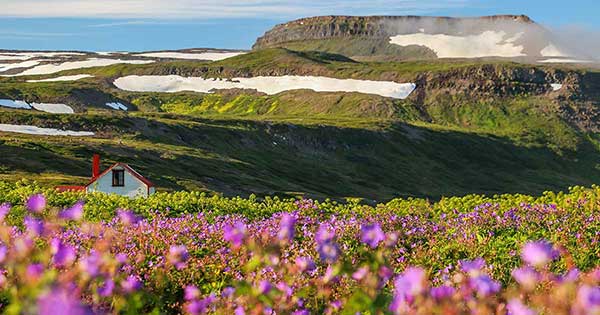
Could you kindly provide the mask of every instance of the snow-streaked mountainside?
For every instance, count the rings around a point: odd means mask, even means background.
[[[301,19],[278,25],[257,40],[254,49],[270,47],[287,47],[293,49],[312,49],[319,48],[332,53],[342,53],[351,57],[380,56],[394,56],[404,59],[439,58],[488,58],[493,57],[523,59],[530,61],[563,62],[568,63],[577,60],[589,60],[588,52],[579,51],[545,28],[525,16],[494,16],[475,18],[423,17],[411,16],[377,16],[361,17],[339,16],[324,16]]]

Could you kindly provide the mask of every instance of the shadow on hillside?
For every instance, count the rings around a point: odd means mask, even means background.
[[[193,123],[177,124],[156,121],[123,123],[138,128],[135,140],[109,143],[87,142],[72,144],[54,142],[43,151],[23,148],[1,159],[1,165],[36,172],[43,171],[64,172],[70,175],[87,176],[92,152],[100,151],[107,167],[109,161],[121,161],[129,163],[160,186],[175,189],[204,189],[222,192],[227,195],[308,193],[312,197],[360,197],[381,201],[400,196],[426,197],[436,199],[441,196],[460,195],[471,193],[518,193],[538,194],[545,190],[561,190],[573,185],[589,185],[600,181],[600,172],[595,167],[598,154],[587,143],[582,145],[576,157],[564,157],[544,148],[530,148],[518,146],[507,139],[452,131],[438,131],[397,123],[382,131],[326,126],[304,126],[281,123],[229,120],[222,121],[195,119]],[[24,163],[20,156],[25,156],[35,164]],[[140,144],[149,142],[155,144],[141,148]],[[0,152],[7,152],[6,146],[0,146]]]

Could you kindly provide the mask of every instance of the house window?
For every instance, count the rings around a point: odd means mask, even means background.
[[[112,186],[115,187],[123,187],[124,185],[124,170],[113,170],[112,173]]]

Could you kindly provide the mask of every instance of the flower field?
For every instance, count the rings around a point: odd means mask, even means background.
[[[0,302],[3,313],[10,314],[311,314],[600,314],[600,187],[574,188],[565,193],[546,193],[538,197],[518,195],[452,197],[433,202],[421,199],[399,199],[375,206],[364,205],[355,200],[344,202],[270,198],[228,198],[185,192],[157,194],[147,199],[134,200],[97,194],[58,193],[27,182],[11,183],[0,182],[0,291]]]

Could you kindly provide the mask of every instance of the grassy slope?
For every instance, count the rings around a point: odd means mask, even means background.
[[[574,184],[592,184],[600,173],[594,168],[596,154],[589,144],[582,144],[576,160],[571,156],[559,156],[549,149],[517,146],[507,139],[488,135],[440,129],[436,130],[397,123],[388,123],[372,129],[311,125],[295,125],[242,120],[219,120],[197,119],[161,114],[138,114],[129,116],[84,115],[70,116],[72,121],[91,130],[112,124],[113,129],[105,132],[102,138],[68,138],[2,135],[0,147],[2,178],[19,177],[25,172],[53,183],[73,183],[71,179],[58,174],[80,177],[82,182],[89,172],[89,158],[92,152],[100,151],[106,162],[123,161],[129,163],[154,180],[162,187],[210,190],[233,194],[264,194],[306,192],[318,197],[362,197],[381,200],[399,196],[420,196],[437,197],[448,194],[515,192],[538,193],[545,189],[559,189]],[[55,115],[24,113],[12,117],[11,122],[27,123],[43,117],[46,124],[70,126],[71,122],[57,119]]]
[[[552,113],[552,103],[541,97],[525,96],[512,99],[473,99],[462,96],[435,96],[419,106],[410,100],[392,100],[372,95],[294,91],[268,97],[247,91],[221,92],[210,95],[195,93],[134,93],[117,90],[110,85],[111,78],[129,74],[171,74],[215,76],[300,73],[348,78],[410,80],[425,72],[441,72],[478,65],[471,61],[357,62],[338,55],[309,52],[295,52],[283,49],[268,49],[214,63],[181,61],[143,65],[121,65],[66,72],[62,74],[91,73],[95,78],[63,83],[24,83],[25,78],[0,78],[0,96],[31,101],[64,102],[88,113],[66,116],[0,109],[0,122],[100,131],[99,137],[88,139],[42,137],[8,134],[0,135],[0,179],[31,177],[53,184],[83,183],[89,172],[89,156],[97,150],[109,161],[124,161],[130,163],[164,188],[220,191],[228,194],[308,192],[312,195],[342,197],[355,196],[382,200],[398,196],[438,196],[471,193],[521,192],[538,193],[547,189],[561,189],[574,184],[586,185],[599,181],[597,135],[582,135]],[[108,100],[121,100],[144,112],[124,114],[100,110]],[[515,63],[497,63],[506,67],[519,67]]]

